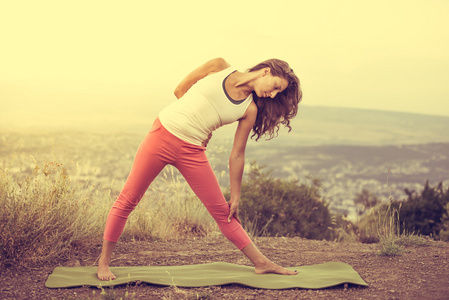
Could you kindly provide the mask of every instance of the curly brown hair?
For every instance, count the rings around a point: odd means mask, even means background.
[[[277,136],[281,124],[288,128],[289,133],[291,130],[290,121],[297,113],[298,105],[302,98],[302,92],[300,86],[300,82],[298,78],[294,73],[287,62],[277,59],[269,59],[258,64],[248,70],[249,72],[258,70],[269,67],[272,75],[286,79],[288,83],[287,88],[282,92],[277,94],[273,99],[269,98],[259,97],[253,91],[253,99],[258,108],[257,118],[253,127],[253,133],[251,137],[252,139],[256,135],[256,141],[260,138],[266,136],[268,141],[269,140]]]

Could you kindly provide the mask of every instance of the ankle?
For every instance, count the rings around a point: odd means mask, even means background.
[[[266,258],[262,259],[261,259],[255,262],[253,262],[253,264],[255,268],[264,268],[270,265],[271,263],[271,261]]]
[[[245,255],[252,263],[255,266],[261,266],[265,265],[270,262],[255,246],[253,243],[249,244],[249,245],[242,249],[242,251]]]
[[[108,261],[105,257],[101,256],[100,257],[98,261],[98,265],[101,266],[109,266],[109,259]]]

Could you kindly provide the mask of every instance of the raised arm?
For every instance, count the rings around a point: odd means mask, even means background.
[[[232,215],[240,222],[238,215],[238,209],[240,198],[241,185],[243,174],[245,159],[245,151],[249,135],[252,129],[257,116],[257,106],[253,101],[248,108],[244,116],[239,121],[239,122],[234,139],[233,147],[229,159],[230,181],[230,213],[228,217],[228,222],[231,222]]]
[[[174,92],[175,96],[179,99],[198,81],[203,78],[213,73],[218,72],[227,68],[230,66],[223,58],[215,58],[205,63],[191,72],[179,83]]]

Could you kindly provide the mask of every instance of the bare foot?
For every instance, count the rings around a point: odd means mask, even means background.
[[[295,275],[299,272],[295,271],[288,270],[270,261],[263,264],[256,266],[255,269],[256,274],[264,274],[271,273],[283,275]]]
[[[97,277],[102,281],[107,281],[116,279],[116,276],[110,271],[109,266],[105,266],[99,265],[98,268],[97,273]]]

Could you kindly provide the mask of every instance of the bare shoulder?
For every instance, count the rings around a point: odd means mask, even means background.
[[[234,139],[233,149],[233,153],[239,153],[243,154],[245,151],[246,144],[250,133],[253,127],[257,117],[257,105],[252,101],[248,107],[245,113],[239,121],[236,131]]]
[[[250,121],[254,122],[257,116],[258,109],[257,106],[253,100],[249,105],[243,117],[244,118],[249,120]]]

